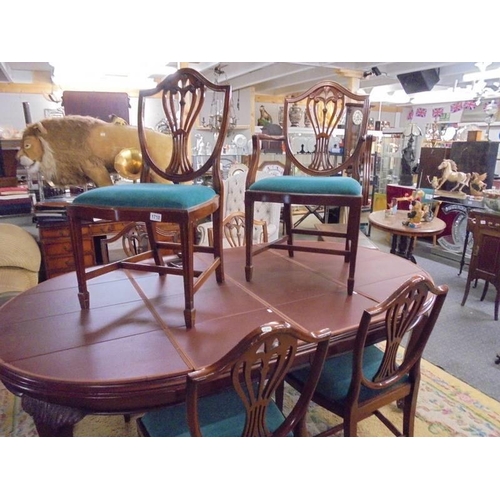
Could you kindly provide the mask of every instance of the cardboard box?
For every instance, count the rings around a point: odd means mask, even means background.
[[[467,136],[467,141],[481,141],[482,139],[482,131],[468,131]]]

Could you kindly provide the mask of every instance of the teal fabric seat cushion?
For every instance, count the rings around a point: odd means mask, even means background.
[[[315,393],[320,395],[330,401],[334,401],[341,404],[347,396],[351,381],[352,373],[353,353],[351,352],[327,359],[324,365]],[[365,348],[363,365],[366,378],[371,379],[375,376],[380,366],[383,356],[383,352],[375,346],[369,346]],[[294,371],[289,374],[287,378],[298,382],[303,385],[309,376],[309,368],[305,367]],[[376,395],[380,394],[380,391],[375,391],[362,386],[359,400],[364,401]],[[409,379],[404,377],[398,384],[406,382]]]
[[[264,191],[303,194],[324,194],[357,195],[361,195],[361,186],[358,181],[350,177],[339,177],[341,176],[329,177],[297,176],[275,176],[261,179],[252,184],[249,188],[250,191]]]
[[[241,437],[245,421],[245,411],[242,401],[233,389],[216,394],[200,398],[198,403],[200,424],[202,435],[208,437]],[[187,421],[186,404],[182,404],[150,411],[143,416],[141,420],[152,437],[190,437]],[[284,420],[284,416],[272,400],[267,409],[267,424],[271,432],[278,428]]]
[[[92,189],[79,195],[74,199],[73,204],[78,205],[86,205],[110,207],[120,207],[170,209],[187,209],[209,201],[217,195],[211,187],[196,185],[182,185],[151,183],[132,184],[116,185]]]

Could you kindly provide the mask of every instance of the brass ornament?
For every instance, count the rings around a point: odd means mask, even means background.
[[[114,162],[114,167],[121,177],[134,181],[140,178],[143,163],[142,160],[142,153],[136,148],[125,148],[116,155]]]

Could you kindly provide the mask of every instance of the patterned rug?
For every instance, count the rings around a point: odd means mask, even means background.
[[[500,436],[500,402],[492,399],[424,360],[422,364],[422,376],[419,394],[415,427],[415,435],[421,437]],[[0,383],[0,436],[22,437],[38,436],[33,421],[21,408],[20,399],[14,396]],[[133,417],[127,424],[122,416],[88,416],[75,426],[75,436],[84,437],[119,437],[136,436],[136,425]],[[326,426],[339,421],[336,417],[313,404],[308,416],[308,429],[312,435],[322,431]],[[359,424],[358,432],[360,436],[371,437],[392,435],[377,418],[373,417]],[[386,407],[384,413],[400,426],[402,420],[402,414],[395,404]],[[294,390],[287,388],[288,403],[295,397]]]

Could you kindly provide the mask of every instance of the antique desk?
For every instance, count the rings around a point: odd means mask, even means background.
[[[244,248],[228,249],[225,254],[225,283],[218,285],[213,278],[196,295],[197,319],[195,328],[188,330],[184,327],[182,281],[178,276],[159,277],[152,274],[119,270],[90,281],[91,300],[90,309],[82,311],[78,302],[75,272],[48,280],[7,302],[0,310],[0,379],[11,392],[21,397],[23,407],[34,419],[40,436],[72,436],[73,425],[88,414],[127,414],[138,412],[183,399],[186,373],[217,360],[254,328],[270,321],[285,321],[311,332],[329,327],[334,333],[330,355],[350,347],[363,310],[386,298],[410,276],[426,273],[409,261],[378,250],[359,247],[354,295],[348,297],[345,285],[348,269],[342,257],[300,252],[291,260],[284,252],[270,250],[257,257],[253,281],[247,284],[244,271]],[[299,354],[300,362],[307,361],[308,351],[306,345]],[[202,255],[201,265],[209,265],[211,257]],[[337,245],[318,241],[318,245]]]
[[[384,231],[389,232],[392,236],[391,253],[399,255],[416,263],[413,253],[415,238],[420,237],[432,236],[436,234],[440,234],[446,227],[445,222],[436,217],[429,222],[422,222],[419,228],[412,228],[402,224],[407,218],[408,211],[404,210],[398,210],[396,214],[387,216],[385,210],[380,211],[372,212],[369,216],[369,222],[375,227]]]

